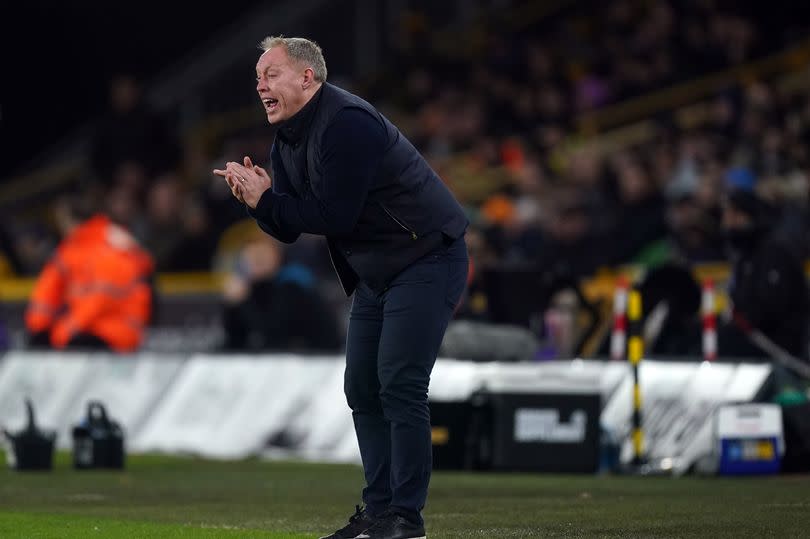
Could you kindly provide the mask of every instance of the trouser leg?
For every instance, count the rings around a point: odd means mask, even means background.
[[[363,502],[371,514],[378,514],[387,509],[391,499],[390,474],[391,439],[389,422],[384,416],[379,394],[380,388],[377,371],[378,349],[383,320],[382,303],[364,286],[355,291],[351,310],[347,341],[347,357],[344,386],[348,404],[351,409],[362,460],[366,482],[362,495]]]
[[[421,522],[421,511],[425,504],[432,467],[432,454],[430,416],[427,396],[431,372],[446,328],[465,285],[468,265],[463,239],[444,252],[427,257],[405,270],[396,278],[383,296],[384,304],[382,331],[379,342],[378,365],[381,403],[385,417],[390,423],[391,457],[391,508],[414,521]]]

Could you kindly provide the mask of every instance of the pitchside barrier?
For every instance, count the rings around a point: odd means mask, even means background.
[[[360,462],[351,417],[343,395],[344,358],[337,356],[306,357],[287,354],[261,355],[170,355],[142,354],[126,357],[98,354],[9,352],[0,363],[0,425],[14,431],[25,425],[24,398],[32,398],[41,427],[58,431],[57,447],[70,447],[70,428],[85,414],[88,401],[99,400],[126,430],[127,451],[194,454],[210,458],[235,459],[256,455],[324,461]],[[622,443],[620,459],[629,463],[634,453],[631,441],[634,382],[631,366],[624,362],[585,360],[516,363],[483,363],[438,359],[430,385],[436,464],[441,467],[580,472],[596,471],[601,440],[607,432]],[[768,364],[644,361],[637,366],[643,400],[644,453],[648,459],[664,462],[675,473],[687,472],[697,461],[715,451],[714,411],[724,404],[756,401],[772,371]]]

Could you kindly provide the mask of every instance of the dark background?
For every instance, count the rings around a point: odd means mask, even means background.
[[[75,128],[95,119],[104,111],[107,101],[108,80],[117,73],[133,73],[146,83],[182,60],[251,9],[268,3],[257,0],[229,0],[225,3],[153,1],[135,3],[86,1],[64,2],[7,2],[0,9],[0,51],[3,56],[0,89],[0,145],[3,164],[0,181],[36,165],[36,159]],[[810,19],[810,2],[777,0],[768,3],[768,9],[757,3],[729,2],[737,12],[755,14],[760,32],[773,44],[795,38],[782,31],[779,23],[787,9],[797,20]],[[317,39],[328,42],[333,39],[337,45],[353,37],[341,33],[342,24],[336,23],[335,16],[353,5],[337,0],[317,23]],[[437,17],[449,4],[415,1],[410,4],[418,5]],[[587,12],[596,1],[573,2],[573,10]],[[330,49],[330,72],[336,65],[335,53],[339,46]]]
[[[107,104],[107,81],[117,73],[133,73],[146,82],[168,67],[179,62],[199,45],[216,36],[217,31],[230,23],[244,11],[261,3],[256,0],[228,0],[226,8],[222,3],[154,1],[133,3],[117,2],[15,2],[2,8],[0,31],[3,55],[0,97],[0,131],[2,138],[3,171],[0,177],[19,172],[40,154],[75,128],[98,116]]]

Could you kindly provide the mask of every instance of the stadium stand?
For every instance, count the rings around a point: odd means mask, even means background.
[[[725,278],[730,273],[721,224],[723,198],[730,188],[750,190],[777,209],[772,231],[802,260],[809,255],[807,210],[810,130],[810,41],[805,38],[808,18],[798,13],[712,0],[603,2],[562,0],[551,2],[514,1],[475,3],[404,2],[399,13],[389,4],[370,6],[363,16],[386,24],[385,37],[360,34],[354,65],[338,83],[349,85],[380,107],[399,124],[463,202],[474,224],[468,235],[475,271],[461,317],[498,322],[489,270],[536,271],[550,283],[573,278],[591,307],[602,314],[598,338],[610,324],[608,303],[617,269],[632,265],[631,275],[669,262],[689,265],[699,280],[708,275]],[[179,311],[171,302],[208,305],[195,311],[193,320],[175,320],[176,327],[217,327],[222,274],[230,271],[245,213],[233,203],[225,186],[209,175],[210,164],[247,155],[266,155],[273,135],[256,113],[249,80],[240,91],[216,83],[241,70],[249,74],[252,58],[244,56],[225,62],[230,40],[217,58],[211,47],[203,50],[198,89],[193,115],[179,96],[171,72],[143,87],[150,102],[180,138],[182,161],[159,159],[131,167],[131,156],[96,166],[93,178],[78,174],[93,157],[92,144],[85,144],[27,176],[15,178],[0,193],[0,205],[19,208],[37,192],[36,203],[6,214],[3,223],[4,316],[11,329],[31,281],[51,254],[57,240],[48,205],[62,190],[104,185],[109,207],[156,256],[163,299],[155,333]],[[317,241],[307,241],[286,253],[290,260],[309,266],[323,292],[339,312],[345,305]],[[542,313],[557,290],[540,291],[534,313]],[[263,7],[244,16],[262,36]],[[98,125],[95,140],[109,143],[109,118]],[[286,13],[290,21],[312,16],[304,6]],[[548,330],[536,316],[523,322],[537,333]],[[599,353],[599,344],[583,342],[579,352]],[[204,342],[214,348],[222,333],[213,331]],[[148,131],[150,115],[135,123]],[[178,272],[204,271],[190,278]]]

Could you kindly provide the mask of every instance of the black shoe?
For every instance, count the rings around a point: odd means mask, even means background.
[[[376,520],[367,512],[365,508],[361,509],[357,504],[355,514],[350,517],[348,525],[340,529],[329,535],[319,538],[322,539],[353,539],[359,534],[363,532],[374,524]]]
[[[380,516],[372,526],[355,537],[355,539],[426,539],[426,535],[424,526],[416,524],[393,512],[387,512]]]

